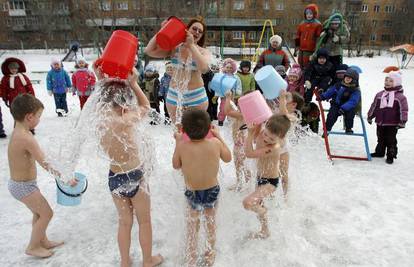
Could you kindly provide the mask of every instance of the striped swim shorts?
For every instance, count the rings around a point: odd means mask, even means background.
[[[207,95],[204,87],[201,87],[196,89],[187,91],[188,92],[183,93],[182,100],[182,106],[188,107],[197,106],[203,103],[208,101]],[[172,105],[177,106],[179,92],[173,88],[169,88],[168,91],[166,101],[167,103]]]

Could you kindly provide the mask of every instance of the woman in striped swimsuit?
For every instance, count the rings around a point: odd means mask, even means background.
[[[211,53],[205,48],[203,48],[205,41],[205,36],[206,26],[202,17],[198,17],[191,20],[187,26],[187,36],[185,42],[178,47],[170,51],[163,50],[156,44],[155,35],[150,41],[145,49],[145,53],[150,56],[156,58],[160,58],[171,57],[171,61],[174,67],[174,71],[167,94],[166,105],[172,121],[176,123],[177,106],[181,103],[182,107],[196,107],[205,110],[208,108],[208,100],[201,74],[208,72]],[[186,77],[185,72],[189,67],[191,71],[190,77]],[[181,101],[179,101],[179,92],[184,90]],[[188,57],[191,57],[192,61],[191,64],[186,64]],[[167,22],[164,21],[161,26]]]

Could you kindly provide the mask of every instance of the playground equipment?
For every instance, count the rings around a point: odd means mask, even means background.
[[[321,101],[318,101],[319,108],[321,112],[322,123],[323,129],[325,146],[327,155],[329,160],[333,161],[334,158],[357,160],[371,161],[371,155],[369,149],[367,134],[365,125],[364,121],[362,117],[362,112],[363,111],[359,110],[356,115],[360,118],[362,129],[362,133],[355,133],[349,134],[344,132],[334,131],[327,131],[326,124],[325,114],[328,110],[324,109]],[[367,157],[362,157],[342,155],[336,155],[331,153],[329,139],[329,135],[338,135],[363,137],[364,139],[364,143]],[[315,90],[315,94],[319,94],[316,92]]]
[[[401,53],[401,63],[400,60],[399,62],[398,55],[396,55],[398,67],[401,69],[407,68],[409,64],[414,56],[414,45],[408,44],[404,44],[402,45],[396,46],[389,49],[392,53]],[[408,58],[408,62],[407,60]]]

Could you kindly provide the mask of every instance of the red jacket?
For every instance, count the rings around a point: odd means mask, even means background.
[[[298,47],[302,51],[314,52],[315,50],[317,40],[320,35],[322,31],[322,24],[317,20],[318,16],[318,7],[314,4],[309,4],[304,10],[308,9],[312,10],[315,18],[311,21],[306,21],[306,14],[304,21],[298,25],[295,40],[296,47]]]
[[[92,71],[90,71],[86,68],[82,68],[84,69],[78,69],[72,76],[72,85],[74,89],[79,96],[89,96],[93,90],[96,81],[95,76]]]
[[[15,97],[16,97],[20,94],[28,93],[34,95],[35,95],[30,79],[24,74],[23,74],[26,70],[24,63],[20,60],[16,58],[7,58],[3,63],[1,67],[4,76],[1,80],[0,87],[0,95],[8,106],[11,104]],[[19,76],[12,77],[8,66],[12,62],[17,62],[19,66],[18,72]],[[14,88],[10,88],[10,79],[13,78],[14,80]],[[21,74],[26,84],[25,86],[19,77]]]

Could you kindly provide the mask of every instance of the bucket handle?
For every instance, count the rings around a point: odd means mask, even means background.
[[[58,182],[56,181],[58,180],[55,180],[57,187],[61,193],[62,192],[65,195],[71,197],[78,197],[80,196],[87,190],[88,186],[88,181],[86,178],[85,182],[86,181],[84,190],[80,193],[76,194],[71,194],[66,192],[60,187]]]

